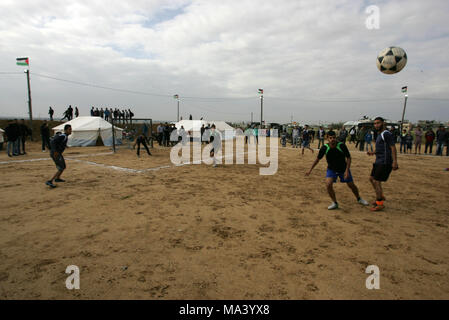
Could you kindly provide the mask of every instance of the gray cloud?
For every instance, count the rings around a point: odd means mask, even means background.
[[[214,0],[182,1],[135,1],[128,3],[121,1],[4,1],[0,2],[0,71],[23,71],[15,62],[16,57],[29,55],[31,64],[33,107],[35,116],[44,116],[50,104],[61,114],[68,104],[79,106],[82,114],[87,114],[91,105],[132,107],[138,116],[174,120],[176,116],[176,103],[171,95],[178,93],[181,97],[182,115],[227,120],[249,120],[251,111],[258,120],[260,109],[257,88],[265,88],[265,119],[270,122],[288,122],[291,115],[300,122],[324,122],[355,119],[363,115],[383,115],[392,119],[400,119],[403,99],[400,90],[403,85],[409,85],[410,97],[407,118],[449,120],[446,100],[419,100],[415,98],[449,98],[447,55],[449,51],[449,26],[446,22],[449,4],[444,0],[428,2],[415,0],[375,1],[348,0],[328,1],[219,1]],[[4,115],[26,115],[26,75],[0,75],[0,112]],[[404,71],[392,76],[383,75],[376,69],[375,58],[382,49],[390,45],[403,46],[410,58]],[[37,74],[112,87],[157,94],[165,97],[124,93],[76,85],[40,77]],[[368,30],[365,26],[365,8],[372,4],[380,6],[380,30]],[[341,100],[365,100],[360,102],[337,102]],[[182,97],[215,98],[200,99]]]

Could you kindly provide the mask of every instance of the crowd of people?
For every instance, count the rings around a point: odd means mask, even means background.
[[[440,126],[435,133],[430,127],[424,131],[419,124],[416,128],[408,130],[404,128],[402,134],[398,128],[392,127],[388,129],[392,135],[395,142],[400,145],[399,152],[406,154],[408,153],[421,154],[423,144],[424,154],[433,154],[433,147],[436,146],[436,150],[435,155],[442,156],[445,146],[446,148],[445,156],[449,156],[449,133],[444,126]],[[336,133],[336,141],[350,144],[354,144],[359,151],[374,151],[373,144],[376,140],[377,134],[372,126],[367,125],[358,127],[354,126],[348,130],[344,126],[339,130],[331,127],[327,130]],[[292,148],[305,147],[305,148],[314,142],[315,138],[318,139],[318,149],[322,146],[327,135],[326,131],[321,125],[317,131],[310,128],[307,125],[303,127],[297,126],[293,126],[281,131],[280,138],[281,145],[285,147],[288,140],[291,144]]]
[[[119,123],[126,124],[132,124],[132,120],[135,114],[130,109],[108,108],[100,108],[92,106],[90,110],[90,116],[100,117],[107,121],[112,122],[112,120]],[[69,121],[80,116],[80,113],[78,107],[73,108],[70,104],[67,109],[63,113],[62,121],[66,119]],[[53,121],[55,111],[50,105],[48,113],[50,121]]]
[[[7,143],[7,153],[9,157],[17,156],[26,154],[25,148],[26,144],[26,140],[28,136],[31,136],[32,132],[30,128],[26,125],[24,119],[19,120],[15,119],[13,120],[9,120],[8,124],[4,130],[4,133],[6,137]]]

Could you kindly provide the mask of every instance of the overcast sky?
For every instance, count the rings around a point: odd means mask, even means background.
[[[374,116],[381,115],[394,120],[401,119],[403,103],[402,85],[410,87],[406,118],[415,121],[421,119],[449,120],[449,4],[447,0],[410,0],[368,1],[357,0],[309,1],[202,0],[184,1],[140,0],[126,1],[0,0],[0,116],[27,116],[26,77],[21,66],[16,66],[16,57],[30,57],[33,117],[45,116],[51,104],[59,117],[69,104],[79,107],[81,115],[88,115],[90,106],[130,107],[137,117],[147,117],[159,120],[176,120],[176,102],[172,95],[180,94],[181,116],[231,121],[250,121],[252,111],[256,122],[260,119],[259,87],[264,89],[264,119],[268,122],[289,122],[291,118],[302,123],[312,123],[359,119],[363,115]],[[376,69],[376,55],[387,46],[400,46],[408,53],[408,63],[404,70],[394,75],[384,75]],[[380,29],[370,31],[365,24],[368,15],[365,11],[372,4],[380,8]],[[144,93],[136,94],[79,85],[47,78],[43,76]],[[20,72],[16,74],[2,74],[2,72]]]

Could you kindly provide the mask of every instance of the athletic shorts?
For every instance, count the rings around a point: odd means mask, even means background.
[[[302,143],[302,147],[306,148],[309,147],[310,143],[310,141],[303,141]]]
[[[371,175],[376,181],[380,181],[384,182],[388,180],[389,176],[392,171],[392,165],[378,164],[373,164],[373,168],[371,174]]]
[[[66,164],[64,158],[61,153],[58,157],[54,157],[52,152],[51,156],[56,166],[56,167],[59,171],[63,171],[66,167]]]
[[[334,183],[336,182],[338,177],[340,178],[340,182],[345,183],[353,182],[353,178],[350,169],[349,172],[349,176],[347,180],[344,177],[344,172],[337,172],[328,168],[326,174],[326,178],[332,178],[334,179]]]

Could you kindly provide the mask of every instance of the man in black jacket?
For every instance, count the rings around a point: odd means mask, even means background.
[[[19,154],[17,146],[18,146],[19,132],[19,128],[17,122],[17,120],[8,120],[8,125],[5,129],[5,134],[7,138],[8,143],[7,144],[7,152],[9,157],[16,156],[20,155]]]
[[[50,131],[46,120],[44,120],[42,126],[41,124],[40,130],[42,142],[42,152],[45,152],[45,147],[47,147],[50,151]]]
[[[58,182],[65,182],[65,180],[61,179],[61,175],[66,168],[65,160],[62,154],[64,151],[67,145],[68,136],[71,134],[72,130],[71,126],[67,124],[64,127],[64,133],[56,134],[52,139],[50,143],[50,155],[56,165],[58,171],[54,175],[51,180],[46,181],[46,185],[51,186],[49,187],[54,188],[57,186],[53,184],[53,181]]]

